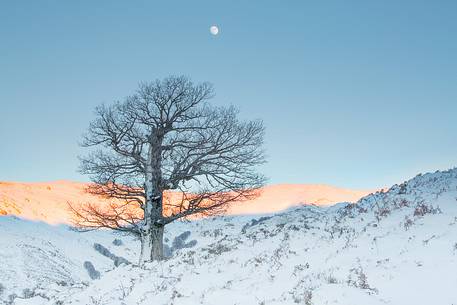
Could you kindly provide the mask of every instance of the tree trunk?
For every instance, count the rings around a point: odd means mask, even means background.
[[[142,266],[147,262],[155,260],[161,260],[164,258],[163,251],[163,239],[164,227],[160,226],[152,225],[149,230],[142,233],[141,238],[141,248],[139,265]]]
[[[140,266],[144,265],[145,262],[163,259],[163,238],[164,226],[162,222],[163,218],[163,193],[160,187],[162,173],[161,172],[161,153],[160,149],[161,145],[161,138],[151,137],[151,143],[148,154],[148,159],[145,171],[145,180],[144,189],[145,187],[146,200],[144,208],[144,218],[143,225],[141,229],[141,241]]]
[[[162,207],[163,199],[161,193],[151,192],[147,192],[147,199],[144,211],[144,219],[143,226],[141,230],[141,243],[140,262],[140,266],[144,265],[145,262],[163,259],[163,240],[164,226],[162,222]]]

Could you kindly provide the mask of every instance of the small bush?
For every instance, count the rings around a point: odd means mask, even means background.
[[[216,246],[209,248],[207,250],[209,254],[220,255],[223,253],[231,251],[232,249],[225,245],[221,244],[217,244]]]
[[[399,189],[398,194],[406,194],[407,189],[407,185],[406,182],[403,182],[403,183],[399,185]]]
[[[405,230],[408,230],[414,223],[409,217],[405,216],[404,226]]]
[[[312,305],[312,292],[311,290],[307,290],[305,293],[304,298],[304,304],[307,305]]]
[[[28,288],[24,288],[22,292],[23,298],[28,299],[34,297],[35,295],[34,291]]]
[[[13,304],[15,299],[18,297],[17,294],[14,293],[10,295],[9,294],[8,299],[9,303],[6,304]]]
[[[441,213],[441,211],[439,207],[436,208],[430,205],[428,205],[423,202],[421,202],[421,203],[417,205],[414,211],[414,213],[413,215],[417,217],[422,217],[428,214],[434,214]]]
[[[347,284],[350,286],[354,287],[371,291],[377,293],[377,289],[373,288],[369,286],[367,277],[362,268],[363,267],[357,267],[359,268],[354,268],[350,270],[350,273],[348,277]]]
[[[383,207],[379,207],[379,209],[375,212],[376,218],[378,222],[383,218],[386,217],[391,214],[391,210],[388,207],[384,206]]]
[[[299,304],[312,305],[312,292],[310,289],[306,289],[301,295],[294,295],[293,299],[295,304],[296,303]]]
[[[403,207],[407,207],[409,206],[409,202],[404,198],[402,198],[398,204],[398,205],[400,208]]]
[[[337,284],[338,282],[338,280],[332,275],[328,275],[326,278],[328,284]]]

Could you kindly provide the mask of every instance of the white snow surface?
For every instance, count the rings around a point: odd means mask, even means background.
[[[365,197],[355,204],[342,203],[331,207],[301,206],[277,214],[221,217],[170,224],[166,229],[167,244],[171,244],[174,237],[187,230],[191,232],[188,241],[196,239],[197,243],[194,247],[178,250],[167,260],[149,263],[142,269],[134,264],[114,266],[112,261],[94,250],[93,244],[97,242],[134,263],[137,262],[138,242],[132,238],[102,231],[86,233],[75,232],[64,226],[52,226],[11,217],[0,217],[0,303],[11,304],[176,304],[293,304],[320,305],[329,304],[352,305],[388,304],[401,305],[439,304],[448,305],[457,304],[457,169],[418,176],[385,192],[379,192]],[[83,266],[84,261],[90,261],[101,274],[101,279],[91,280]],[[124,245],[116,246],[111,244],[114,238],[122,239]]]

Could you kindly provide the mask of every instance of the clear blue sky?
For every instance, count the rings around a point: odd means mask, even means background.
[[[151,80],[173,74],[185,74],[197,81],[207,80],[214,83],[217,93],[214,103],[239,105],[244,117],[262,118],[267,126],[266,146],[270,162],[263,168],[272,183],[324,183],[353,188],[369,188],[390,185],[421,172],[457,166],[457,1],[225,1],[57,1],[0,1],[0,180],[37,181],[64,179],[88,180],[77,173],[80,134],[86,129],[96,105],[122,98],[132,93],[140,81]],[[213,24],[220,26],[220,36],[211,36],[208,29]]]

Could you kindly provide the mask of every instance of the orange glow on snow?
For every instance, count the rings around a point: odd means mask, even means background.
[[[0,182],[0,215],[14,215],[28,220],[41,221],[51,224],[71,224],[72,215],[66,202],[77,203],[95,203],[106,204],[108,200],[89,194],[85,190],[87,183],[64,181],[53,181],[55,182],[36,183]],[[253,200],[240,203],[234,203],[228,210],[227,215],[257,214],[277,212],[296,205],[305,204],[315,204],[321,206],[326,206],[343,201],[354,202],[373,191],[372,190],[358,191],[345,189],[324,185],[281,184],[268,186],[263,188],[259,197]]]

